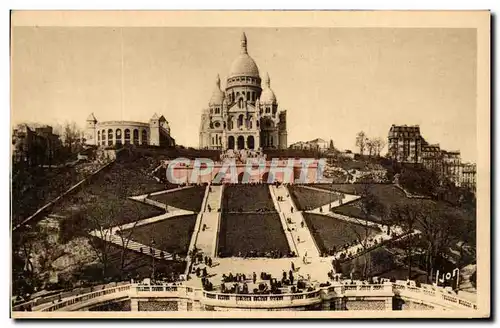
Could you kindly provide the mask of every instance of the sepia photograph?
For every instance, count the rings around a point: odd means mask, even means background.
[[[11,101],[10,179],[10,312],[12,318],[486,318],[490,317],[490,11],[350,11],[71,11],[12,11],[10,38]]]

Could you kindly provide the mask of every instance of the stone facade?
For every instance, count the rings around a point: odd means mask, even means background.
[[[287,149],[287,141],[286,111],[280,111],[276,97],[271,87],[269,75],[264,79],[264,88],[261,87],[261,79],[257,65],[252,58],[248,55],[246,35],[243,33],[241,40],[241,48],[240,55],[233,63],[226,81],[226,88],[222,92],[219,75],[217,77],[214,90],[208,106],[202,113],[199,138],[199,146],[203,149],[237,150],[246,149],[256,150],[261,149]]]
[[[33,130],[23,123],[13,130],[12,137],[12,158],[14,163],[22,163],[31,166],[43,164],[51,164],[61,149],[62,145],[59,135],[53,133],[53,128],[49,126],[38,127]]]
[[[175,139],[171,137],[171,131],[168,122],[163,115],[159,116],[155,114],[148,123],[129,121],[110,121],[98,122],[92,113],[88,118],[86,122],[85,136],[86,144],[105,147],[108,146],[125,145],[129,144],[171,147],[175,146]]]
[[[449,180],[457,186],[461,186],[464,179],[462,172],[463,168],[461,161],[460,151],[448,151],[441,149],[439,144],[428,144],[421,134],[419,126],[410,126],[404,125],[400,126],[392,125],[389,131],[388,138],[388,156],[392,159],[398,162],[405,163],[422,164],[424,167],[437,173],[440,178]],[[472,180],[470,169],[468,175],[468,181]]]

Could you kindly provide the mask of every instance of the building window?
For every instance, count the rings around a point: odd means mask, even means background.
[[[112,146],[113,144],[113,131],[114,130],[110,129],[108,131],[108,146]]]
[[[142,145],[147,145],[148,143],[148,137],[147,132],[146,130],[142,130],[141,134],[142,140]]]
[[[130,131],[129,129],[125,129],[125,143],[126,145],[130,144]]]
[[[210,114],[213,114],[213,109],[211,107],[210,112]]]
[[[138,129],[134,129],[133,132],[133,144],[135,145],[139,145],[139,133]]]
[[[98,131],[98,138],[97,139],[99,144],[100,140],[100,131]]]
[[[249,91],[247,94],[247,101],[250,101],[251,99],[251,97],[250,99],[251,95]]]
[[[121,129],[117,129],[116,132],[116,143],[117,145],[121,145],[122,143],[122,133]]]

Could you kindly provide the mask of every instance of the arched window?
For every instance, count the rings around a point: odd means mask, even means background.
[[[117,129],[115,133],[116,139],[116,143],[117,145],[121,145],[122,143],[122,133],[121,129]]]
[[[249,91],[247,94],[247,101],[250,101],[251,99],[251,97],[250,99],[251,95]]]
[[[108,129],[108,146],[112,146],[113,144],[113,131],[112,129]]]
[[[251,118],[249,121],[248,127],[249,125],[249,129],[252,129],[253,127],[253,123],[251,122],[253,122]]]
[[[243,98],[240,98],[239,101],[239,108],[243,108]]]
[[[130,131],[129,129],[125,129],[125,143],[126,145],[130,144]]]
[[[148,137],[147,132],[146,130],[142,130],[141,134],[142,142],[143,145],[147,145],[148,143]]]
[[[214,137],[212,137],[211,140],[212,141],[212,145],[214,145],[215,144],[214,139]]]
[[[243,120],[244,118],[243,114],[240,114],[238,117],[237,126],[240,127],[243,125]]]
[[[98,133],[98,138],[97,139],[99,144],[100,140],[100,136],[101,134],[99,130]]]
[[[133,132],[133,144],[135,145],[139,145],[139,133],[138,129],[134,129]]]
[[[104,130],[101,131],[102,145],[105,146],[106,144],[106,139],[105,141],[106,137],[106,131]]]

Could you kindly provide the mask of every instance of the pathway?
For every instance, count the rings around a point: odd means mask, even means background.
[[[199,229],[195,243],[197,249],[198,249],[205,254],[211,257],[215,257],[216,253],[221,213],[217,211],[221,208],[221,204],[223,191],[223,186],[216,186],[214,185],[210,187],[212,191],[208,193],[206,205],[203,209]],[[205,224],[206,226],[205,230],[202,229]],[[208,210],[209,206],[212,210]]]
[[[290,234],[295,244],[297,251],[297,255],[302,258],[307,255],[307,258],[320,258],[320,253],[312,235],[306,224],[301,228],[301,222],[305,222],[302,212],[298,211],[293,201],[289,195],[288,189],[284,186],[277,186],[271,185],[269,186],[277,211],[285,217],[284,225],[283,227],[286,232],[290,228]],[[283,201],[279,202],[277,201],[278,197],[282,197]],[[287,219],[291,219],[289,223]]]

